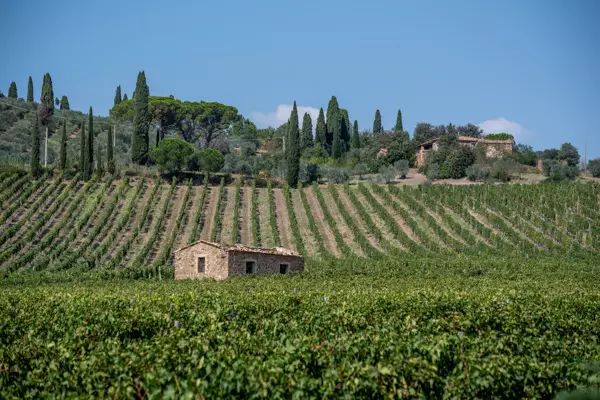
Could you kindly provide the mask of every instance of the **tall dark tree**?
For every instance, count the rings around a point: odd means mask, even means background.
[[[374,134],[378,133],[382,133],[383,131],[382,123],[381,119],[381,115],[379,110],[376,110],[375,117],[373,125],[373,132]]]
[[[351,142],[350,145],[352,149],[359,149],[360,147],[360,139],[359,134],[358,121],[356,120],[355,119],[354,124],[351,138]]]
[[[97,146],[96,159],[96,167],[95,172],[98,176],[102,176],[104,173],[104,169],[102,161],[101,150],[100,146]]]
[[[107,138],[107,169],[108,173],[113,174],[115,173],[115,166],[113,158],[113,129],[109,126]]]
[[[300,135],[298,123],[298,113],[295,100],[294,103],[293,108],[288,125],[288,130],[286,147],[287,161],[286,181],[291,187],[295,187],[297,185],[300,165]]]
[[[59,101],[58,97],[55,98],[55,104],[57,108],[60,104],[60,99]]]
[[[45,127],[45,140],[44,163],[46,166],[47,157],[48,135],[49,126],[54,112],[54,95],[52,81],[50,74],[46,73],[44,77],[40,102],[40,106],[38,107],[38,111],[42,125]]]
[[[300,151],[301,151],[307,148],[312,147],[313,143],[312,124],[312,120],[311,116],[306,112],[303,117],[302,130],[301,140],[300,145]]]
[[[60,110],[70,110],[70,107],[68,99],[66,95],[63,95],[60,102]]]
[[[18,97],[17,93],[17,89],[16,82],[12,81],[14,82],[11,82],[8,90],[8,94],[7,96],[8,98],[17,99]]]
[[[80,136],[80,155],[78,169],[82,176],[81,175],[82,179],[84,177],[85,169],[85,165],[87,157],[85,156],[87,155],[86,148],[86,143],[87,143],[85,131],[85,123],[81,123]]]
[[[28,83],[27,98],[27,102],[33,102],[34,100],[33,87],[33,83],[32,78],[33,77],[29,76]]]
[[[86,156],[84,174],[84,179],[90,179],[92,175],[94,168],[94,146],[93,144],[94,140],[93,117],[93,111],[91,105],[89,110],[88,129],[88,133],[86,139]]]
[[[403,127],[402,114],[401,110],[399,108],[397,115],[396,126],[395,124],[394,131],[397,132],[401,132],[403,131]]]
[[[338,159],[342,156],[343,150],[343,142],[342,137],[343,125],[345,124],[343,116],[338,113],[336,122],[333,127],[334,131],[333,132],[332,149],[331,154],[334,159]]]
[[[39,112],[41,124],[46,127],[49,125],[51,119],[54,112],[54,96],[53,89],[52,80],[49,73],[45,73],[44,77],[40,102]]]
[[[333,95],[329,102],[326,115],[327,133],[327,147],[330,151],[332,145],[333,139],[333,135],[337,121],[337,116],[339,113],[339,105],[336,97]]]
[[[343,151],[347,150],[350,146],[351,126],[349,118],[348,111],[345,109],[340,109],[339,111],[341,116],[343,120],[341,135],[341,138],[344,150]]]
[[[67,163],[67,141],[66,124],[66,120],[64,120],[63,123],[63,127],[61,136],[60,147],[60,167],[61,171],[65,171]]]
[[[133,162],[141,165],[146,164],[148,160],[149,142],[149,127],[151,117],[148,108],[149,89],[146,83],[146,78],[143,70],[138,75],[135,92],[134,103],[134,129],[132,139],[132,145],[131,149]]]
[[[30,169],[31,167],[31,174],[34,178],[39,176],[41,172],[40,157],[40,132],[39,119],[36,113],[33,128],[31,133],[32,137],[31,147],[32,145]]]
[[[114,105],[120,104],[122,100],[121,93],[121,88],[120,86],[121,85],[117,86],[115,95],[114,100]]]
[[[315,145],[319,146],[323,149],[327,149],[327,130],[324,113],[323,108],[320,108],[318,117],[317,121],[315,137]]]
[[[123,95],[123,97],[122,101],[127,101],[128,99],[128,97],[126,93]]]

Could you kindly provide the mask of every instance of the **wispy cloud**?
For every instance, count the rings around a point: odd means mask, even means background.
[[[288,121],[290,117],[293,107],[293,105],[285,104],[280,104],[274,111],[265,113],[263,112],[253,112],[249,114],[249,119],[255,123],[258,128],[272,127],[276,128]],[[297,106],[298,110],[299,125],[301,125],[304,114],[307,113],[311,116],[313,124],[313,131],[316,125],[316,121],[318,117],[319,109],[311,106]]]
[[[518,123],[513,121],[510,121],[504,118],[499,118],[491,120],[487,120],[477,125],[483,130],[485,134],[500,133],[508,133],[514,136],[518,140],[522,140],[532,135],[531,131],[528,130]]]

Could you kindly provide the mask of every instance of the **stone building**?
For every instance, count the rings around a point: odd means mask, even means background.
[[[505,155],[512,154],[515,143],[512,139],[505,140],[483,139],[465,136],[458,136],[457,140],[460,145],[472,148],[484,146],[486,157],[491,158],[497,158]],[[419,168],[423,166],[427,163],[427,156],[430,151],[437,151],[439,148],[440,137],[429,140],[419,145],[419,148],[416,155],[416,166]]]
[[[304,257],[298,253],[287,249],[278,247],[271,249],[257,248],[238,245],[231,246],[200,240],[174,251],[174,267],[175,279],[197,279],[210,278],[221,280],[231,276],[251,274],[281,274],[304,272]]]

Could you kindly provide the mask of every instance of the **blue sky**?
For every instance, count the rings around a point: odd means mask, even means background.
[[[385,128],[393,127],[398,107],[403,111],[405,128],[412,130],[417,122],[464,124],[470,122],[481,125],[489,131],[502,130],[515,134],[518,140],[539,148],[557,147],[569,140],[581,150],[586,143],[589,156],[600,157],[600,130],[596,119],[600,112],[600,2],[592,0],[412,1],[227,1],[54,1],[8,0],[0,3],[3,61],[0,65],[0,87],[6,94],[10,81],[16,80],[20,97],[25,95],[28,75],[33,77],[37,99],[43,74],[50,71],[56,96],[67,95],[73,109],[86,110],[92,104],[96,113],[107,115],[118,83],[131,96],[138,70],[145,70],[152,95],[170,95],[185,100],[217,101],[236,106],[241,113],[254,119],[259,126],[283,122],[294,99],[309,112],[324,106],[334,94],[361,128],[371,128],[376,108],[381,110]]]

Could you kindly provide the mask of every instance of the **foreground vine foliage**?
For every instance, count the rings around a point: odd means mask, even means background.
[[[599,266],[557,258],[481,258],[462,256],[382,259],[365,264],[361,259],[309,261],[309,273],[291,277],[237,278],[224,282],[154,280],[96,281],[89,271],[45,271],[15,276],[0,285],[0,384],[3,398],[49,397],[55,395],[67,397],[171,398],[184,397],[219,398],[373,398],[394,397],[417,398],[549,398],[561,390],[588,384],[589,374],[580,368],[583,362],[600,362],[600,291],[597,284]],[[60,276],[65,283],[40,283]]]

